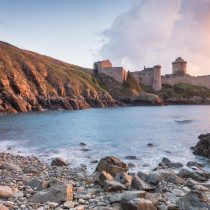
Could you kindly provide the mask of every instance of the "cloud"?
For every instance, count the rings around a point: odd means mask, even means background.
[[[162,64],[164,73],[171,73],[171,63],[176,57],[181,56],[188,61],[188,72],[193,75],[210,74],[210,61],[209,57],[210,53],[210,0],[139,0],[127,13],[123,13],[115,19],[110,28],[102,32],[100,35],[106,39],[99,52],[101,59],[110,58],[115,65],[123,65],[132,71],[135,70],[141,70],[145,64],[147,66],[152,66],[156,64]]]

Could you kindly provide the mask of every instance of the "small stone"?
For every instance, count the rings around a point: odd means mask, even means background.
[[[63,206],[66,208],[74,208],[75,205],[73,201],[67,201],[65,202],[64,202]]]
[[[54,166],[66,166],[67,164],[67,162],[62,158],[56,158],[52,160],[51,165]]]
[[[48,206],[52,208],[54,208],[58,206],[59,204],[55,202],[47,202]]]
[[[0,198],[9,198],[14,196],[14,194],[11,188],[7,186],[4,186],[0,185]]]
[[[137,156],[131,156],[133,155],[129,156],[124,157],[129,160],[137,160],[138,159]]]

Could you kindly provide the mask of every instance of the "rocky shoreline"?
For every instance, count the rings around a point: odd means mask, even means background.
[[[189,161],[185,166],[181,163],[171,161],[166,157],[158,164],[156,168],[147,173],[143,172],[140,167],[137,173],[128,172],[131,165],[128,165],[117,158],[113,156],[102,158],[99,162],[95,162],[96,168],[94,173],[88,175],[86,166],[82,165],[76,168],[72,168],[66,161],[61,158],[56,158],[52,160],[51,164],[44,163],[34,156],[25,157],[8,153],[0,153],[0,210],[14,209],[23,210],[33,209],[42,210],[53,209],[60,210],[64,209],[79,210],[87,209],[100,210],[171,210],[195,210],[199,209],[204,210],[210,209],[210,173],[205,170],[203,164],[193,161]],[[134,155],[129,157],[130,160],[135,159]],[[205,134],[201,137],[207,138]]]

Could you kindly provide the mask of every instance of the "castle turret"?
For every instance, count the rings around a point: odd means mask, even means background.
[[[186,75],[187,73],[187,62],[183,59],[180,57],[178,57],[172,64],[172,73],[175,75]]]
[[[155,90],[157,91],[162,89],[161,73],[161,66],[159,65],[155,65],[154,68],[154,72],[153,85],[152,85],[154,90]]]

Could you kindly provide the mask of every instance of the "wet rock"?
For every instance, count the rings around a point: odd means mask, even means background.
[[[131,200],[130,201],[124,200],[121,203],[122,209],[125,210],[157,210],[156,206],[152,203],[153,202],[147,199],[139,198]]]
[[[205,210],[210,209],[210,200],[205,195],[198,191],[191,191],[179,200],[179,208],[181,209],[198,210]]]
[[[98,180],[101,185],[104,186],[105,182],[105,180],[113,181],[112,180],[114,179],[111,174],[107,173],[106,171],[102,171],[99,175],[99,176]]]
[[[105,180],[104,185],[104,190],[108,192],[114,192],[126,190],[126,189],[125,185],[122,184],[116,181],[113,181]]]
[[[14,171],[21,171],[20,167],[12,163],[8,163],[6,162],[0,165],[0,169],[2,169]]]
[[[148,143],[147,146],[149,147],[153,147],[155,145],[151,143]]]
[[[131,185],[134,189],[142,190],[147,191],[151,191],[155,189],[154,186],[151,185],[142,180],[139,176],[135,175],[132,180]]]
[[[136,167],[136,165],[132,163],[128,163],[128,168],[131,169]]]
[[[65,184],[61,185],[56,185],[42,191],[40,191],[34,195],[32,197],[30,200],[35,203],[45,203],[49,201],[51,202],[55,202],[60,204],[62,202],[69,201],[73,201],[73,186],[70,184]]]
[[[160,166],[164,165],[162,166],[167,166],[169,168],[178,168],[183,167],[183,164],[182,164],[178,162],[171,162],[168,158],[164,157],[162,160],[162,162],[158,165]]]
[[[205,166],[201,163],[199,163],[195,161],[189,161],[187,164],[188,167],[195,167],[202,168]]]
[[[88,145],[82,142],[78,145],[83,146],[85,146]]]
[[[94,164],[98,163],[98,160],[92,160],[91,163]]]
[[[51,165],[54,166],[66,166],[67,164],[67,162],[62,158],[56,158],[52,160]]]
[[[86,152],[90,151],[91,150],[87,148],[83,148],[83,149],[80,150]]]
[[[205,173],[200,172],[196,171],[194,171],[186,169],[181,169],[177,175],[182,178],[191,178],[197,181],[206,181],[208,178]]]
[[[113,156],[109,156],[111,157],[106,157],[101,159],[98,164],[96,168],[96,172],[100,172],[105,171],[109,173],[113,176],[114,176],[118,173],[120,173],[127,172],[128,170],[128,165],[125,163],[121,161],[117,158]]]
[[[170,182],[176,185],[181,185],[185,183],[185,180],[180,177],[176,175],[170,175],[166,177],[165,180],[166,182]]]
[[[198,142],[193,150],[193,152],[195,155],[199,155],[204,156],[210,158],[210,133],[206,133],[208,134],[203,134],[198,137],[199,138],[199,142]]]
[[[125,158],[129,160],[137,160],[138,159],[137,156],[126,156]]]
[[[0,185],[0,198],[9,198],[14,196],[13,190],[9,187],[8,186],[4,186]]]

